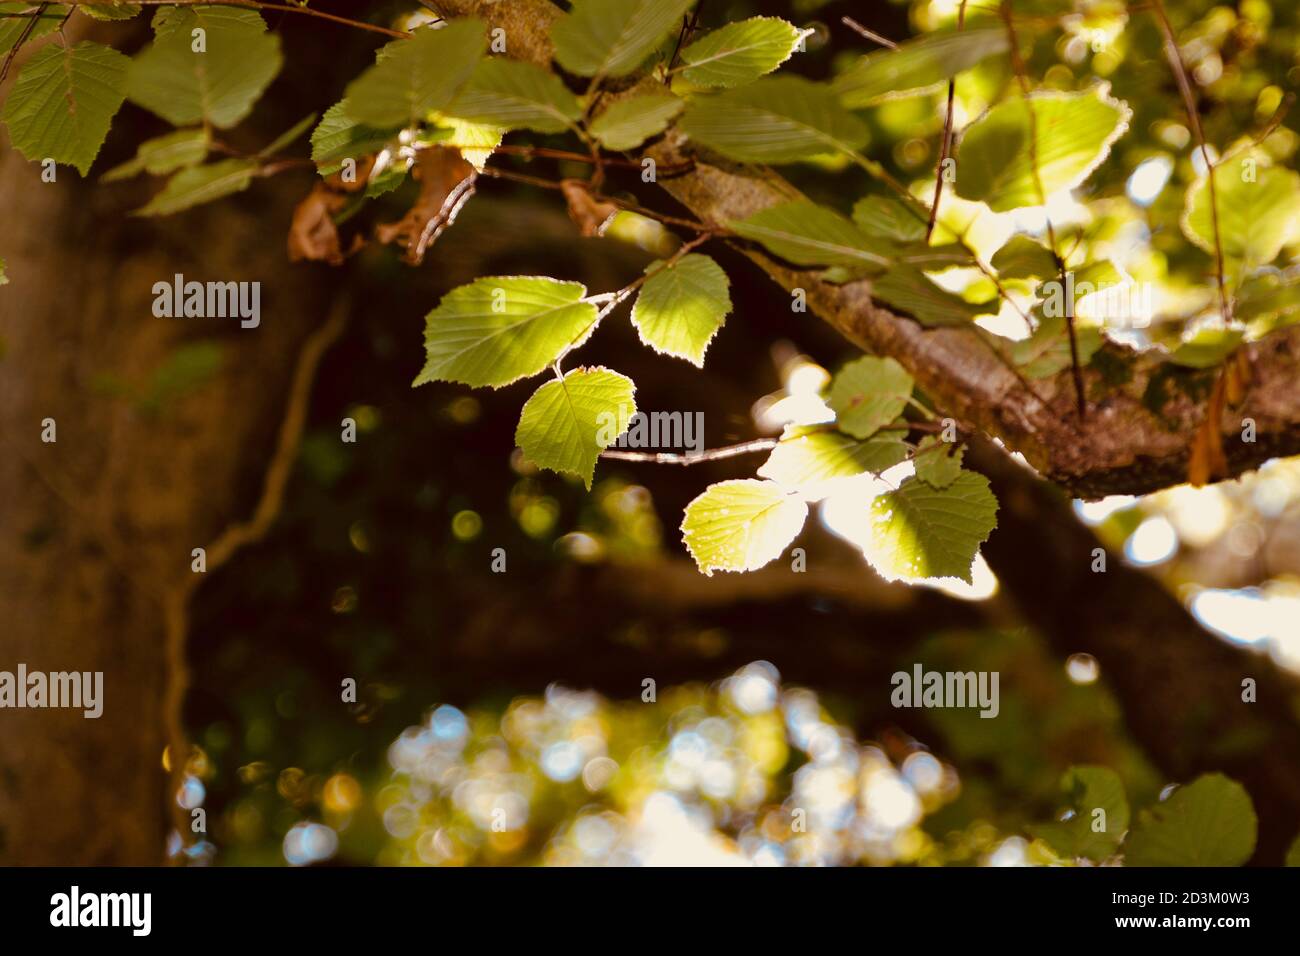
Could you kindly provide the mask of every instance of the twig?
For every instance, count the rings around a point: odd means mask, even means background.
[[[35,27],[37,20],[41,18],[49,4],[43,2],[25,26],[22,32],[4,59],[3,66],[0,66],[0,84],[3,84],[11,66],[20,49],[29,38]]]
[[[261,494],[250,519],[227,526],[205,550],[207,573],[226,563],[238,549],[261,539],[278,515],[299,448],[306,421],[315,373],[326,350],[337,341],[345,329],[351,304],[346,296],[336,299],[329,319],[309,335],[297,360],[277,444],[265,475]],[[189,601],[204,578],[190,573],[164,595],[166,681],[164,711],[170,758],[170,787],[168,802],[181,843],[188,846],[189,818],[176,799],[185,781],[189,759],[189,743],[184,728],[183,705],[190,681],[186,655]]]
[[[716,235],[723,234],[723,230],[695,221],[664,214],[627,200],[593,191],[591,195],[595,199],[613,204],[625,210],[643,215],[668,225],[675,225],[698,232],[709,232]],[[563,188],[559,182],[486,165],[480,172],[489,177],[518,182],[542,188],[557,190]]]
[[[683,24],[664,74],[664,85],[668,87],[671,83],[671,77],[682,46],[686,38],[695,30],[704,0],[699,0],[689,17],[683,17]]]
[[[956,79],[955,75],[949,79],[947,93],[946,114],[939,157],[936,169],[935,188],[925,235],[927,245],[935,229],[944,180],[944,166],[950,150],[954,120],[955,88]],[[961,0],[958,13],[957,31],[961,32],[964,28],[967,0]]]
[[[660,453],[611,450],[601,451],[600,458],[613,460],[687,466],[709,461],[716,461],[762,451],[770,451],[780,443],[778,438],[762,438],[734,445],[705,450],[698,453]]]
[[[1176,79],[1191,126],[1206,167],[1206,176],[1211,208],[1211,218],[1215,249],[1216,274],[1223,321],[1228,322],[1231,316],[1225,273],[1225,261],[1220,231],[1215,178],[1214,174],[1216,166],[1211,160],[1199,116],[1195,95],[1186,71],[1172,26],[1167,16],[1162,0],[1151,0],[1151,7],[1163,35],[1166,54]]]
[[[880,45],[892,50],[898,49],[898,44],[887,38],[870,30],[852,18],[847,16],[842,16],[841,22],[865,38]]]
[[[1064,292],[1068,287],[1065,262],[1059,251],[1055,229],[1046,209],[1047,198],[1039,166],[1037,143],[1037,119],[1031,97],[1027,71],[1019,50],[1018,40],[1008,0],[1003,0],[1002,12],[1007,31],[1012,64],[1019,85],[1029,127],[1028,148],[1031,171],[1040,202],[1044,208],[1044,217],[1050,250],[1058,270],[1058,279]],[[1079,356],[1073,301],[1066,303],[1065,317],[1071,357],[1071,372],[1076,395],[1077,411],[1081,421],[1086,417],[1086,396]]]
[[[301,14],[344,25],[397,38],[409,38],[412,33],[387,28],[305,6],[266,2],[262,0],[129,0],[135,6],[231,6],[273,12]],[[101,4],[105,0],[59,0],[62,4],[73,8]]]

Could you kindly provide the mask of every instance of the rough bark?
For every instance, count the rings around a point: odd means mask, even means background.
[[[1089,407],[1082,422],[1074,409],[1074,385],[1069,370],[1031,384],[1019,377],[974,328],[925,328],[912,318],[889,311],[874,300],[869,279],[836,286],[819,280],[815,272],[794,269],[751,247],[748,256],[785,289],[804,288],[811,310],[864,350],[893,357],[903,365],[940,410],[1018,451],[1043,475],[1079,497],[1145,493],[1186,480],[1191,442],[1208,413],[1214,372],[1177,368],[1155,354],[1108,343],[1083,372]],[[1300,328],[1292,327],[1243,348],[1252,376],[1242,401],[1222,412],[1219,425],[1231,478],[1273,457],[1300,454]],[[687,172],[660,177],[659,185],[703,222],[720,228],[779,202],[800,198],[800,192],[773,170],[733,164],[693,149],[680,134],[672,131],[645,151],[663,169],[689,165]],[[447,16],[475,15],[507,31],[510,55],[545,64],[552,58],[549,38],[537,25],[550,24],[560,12],[549,0],[512,0],[487,4],[481,0],[441,0],[436,4]],[[1256,441],[1242,441],[1243,419],[1255,421]]]

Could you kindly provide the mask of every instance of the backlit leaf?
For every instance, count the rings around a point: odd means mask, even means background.
[[[1247,179],[1235,163],[1230,162],[1214,168],[1214,182],[1217,198],[1218,224],[1224,256],[1252,266],[1267,264],[1277,256],[1284,244],[1299,237],[1296,224],[1300,219],[1300,174],[1277,166],[1256,168],[1253,181]],[[1192,242],[1211,254],[1215,252],[1214,227],[1210,203],[1210,191],[1207,177],[1202,176],[1188,190],[1182,224],[1184,232]]]
[[[683,358],[702,368],[706,349],[731,309],[728,278],[723,270],[708,256],[691,253],[666,269],[660,260],[647,267],[646,272],[652,274],[642,287],[632,309],[631,320],[645,343],[659,352]]]
[[[1127,104],[1108,96],[1108,87],[1102,85],[1083,92],[1037,91],[1027,99],[1016,94],[995,106],[966,130],[957,151],[956,193],[963,198],[983,201],[998,212],[1040,204],[1059,190],[1076,187],[1106,158],[1113,143],[1126,131],[1131,112]],[[1038,178],[1033,174],[1036,160]]]
[[[886,100],[918,95],[935,89],[957,74],[974,66],[987,57],[1005,52],[1009,48],[1006,30],[1000,27],[979,27],[956,32],[931,34],[902,44],[897,49],[870,53],[834,80],[833,87],[843,104],[852,109],[863,108]]]
[[[835,411],[837,428],[856,438],[867,438],[893,422],[901,415],[912,394],[913,378],[895,359],[864,356],[845,365],[832,379],[828,405]]]
[[[915,477],[906,479],[897,490],[883,494],[873,500],[870,507],[872,518],[871,538],[865,551],[866,557],[878,573],[887,580],[913,581],[930,578],[955,577],[971,584],[971,569],[979,546],[996,526],[997,503],[986,478],[974,472],[964,471],[948,488],[938,489]]]
[[[683,49],[680,58],[685,67],[683,77],[697,87],[732,87],[750,82],[774,70],[790,56],[797,46],[802,32],[786,21],[776,17],[755,17],[728,24],[703,36]]]
[[[891,430],[879,431],[866,440],[859,440],[838,430],[820,426],[787,426],[781,439],[757,474],[786,486],[797,488],[805,498],[814,499],[825,497],[834,491],[835,482],[867,473],[877,474],[905,460],[909,450],[904,441],[906,430]]]
[[[914,461],[915,475],[921,480],[937,489],[944,489],[953,483],[961,474],[965,447],[952,442],[943,441],[938,435],[928,435],[919,443]]]
[[[527,459],[542,468],[579,476],[590,491],[598,455],[623,433],[635,411],[633,381],[625,376],[604,368],[578,368],[541,386],[523,407],[514,439]]]
[[[542,371],[567,349],[584,341],[593,332],[597,311],[594,304],[582,301],[587,289],[580,283],[559,281],[545,277],[507,276],[479,278],[448,293],[426,318],[425,342],[427,362],[413,384],[418,385],[437,380],[458,382],[472,386],[500,387]]]
[[[1044,279],[1057,275],[1059,270],[1055,259],[1045,246],[1025,235],[1014,235],[991,257],[991,264],[1001,279]]]
[[[776,559],[800,532],[807,516],[807,503],[801,496],[793,494],[775,482],[747,479],[725,481],[712,485],[687,505],[681,527],[684,542],[700,570],[709,576],[716,570],[739,572],[755,570]]]

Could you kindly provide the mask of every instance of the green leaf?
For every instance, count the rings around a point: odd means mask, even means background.
[[[1240,330],[1210,326],[1206,326],[1198,329],[1180,342],[1170,355],[1170,361],[1183,366],[1202,369],[1218,366],[1239,347],[1244,339],[1244,332]]]
[[[1049,377],[1072,365],[1072,357],[1067,320],[1064,316],[1040,316],[1038,326],[1028,338],[1012,343],[1010,356],[1025,377],[1035,379]],[[1095,326],[1076,321],[1076,342],[1080,366],[1086,366],[1104,342],[1101,331]]]
[[[992,257],[991,264],[1001,279],[1044,279],[1057,275],[1058,266],[1050,251],[1043,245],[1027,236],[1019,234],[1011,237]]]
[[[956,193],[964,199],[985,201],[996,213],[1040,204],[1059,190],[1078,186],[1108,155],[1111,145],[1126,131],[1131,111],[1125,103],[1110,97],[1105,84],[1083,92],[1037,91],[1027,99],[1016,95],[998,104],[970,126],[963,135],[957,155]],[[1034,158],[1043,192],[1041,196],[1034,172]]]
[[[350,158],[355,160],[380,150],[399,133],[399,127],[376,128],[360,123],[350,115],[348,101],[345,99],[329,108],[313,132],[311,138],[312,158],[320,167],[321,175],[330,175],[338,170],[341,159]]]
[[[0,54],[6,54],[24,33],[30,21],[40,5],[27,1],[0,3]],[[26,42],[30,43],[55,31],[68,13],[68,8],[60,4],[51,4],[38,16]],[[33,16],[18,16],[30,12]]]
[[[997,503],[984,476],[964,470],[951,485],[941,491],[916,478],[905,479],[897,490],[880,495],[871,503],[872,529],[866,556],[876,571],[887,580],[915,581],[928,578],[955,577],[971,584],[972,565],[979,546],[996,526]]]
[[[412,126],[424,120],[430,112],[446,107],[470,77],[486,48],[485,24],[475,18],[450,21],[440,28],[428,27],[417,30],[410,39],[394,41],[383,48],[377,62],[349,84],[345,92],[348,113],[355,121],[377,128]]]
[[[185,169],[174,174],[168,181],[161,192],[156,195],[143,207],[132,213],[138,216],[151,216],[168,215],[245,190],[249,185],[259,165],[255,161],[244,159],[228,159],[214,163]]]
[[[591,489],[595,466],[601,452],[624,432],[636,410],[633,396],[636,388],[630,378],[604,368],[578,368],[541,386],[523,407],[514,439],[525,457],[540,467],[581,477],[587,489]]]
[[[560,281],[546,277],[506,276],[479,278],[448,293],[426,317],[425,342],[427,361],[414,386],[437,380],[458,382],[476,387],[500,387],[542,371],[568,349],[582,343],[594,330],[597,314],[596,305],[583,301],[587,289],[581,283]]]
[[[1125,864],[1129,866],[1178,866],[1227,867],[1243,865],[1253,853],[1257,834],[1257,819],[1250,797],[1241,785],[1220,773],[1201,775],[1191,783],[1177,788],[1166,800],[1141,813],[1125,844]]]
[[[914,461],[916,477],[936,489],[945,489],[961,475],[965,448],[957,443],[944,441],[939,436],[928,435],[919,443]]]
[[[1217,197],[1218,225],[1224,255],[1230,259],[1240,260],[1248,267],[1266,264],[1276,258],[1284,244],[1296,239],[1296,224],[1300,216],[1300,174],[1278,167],[1256,168],[1254,181],[1246,181],[1234,162],[1214,167],[1214,184]],[[1188,189],[1182,223],[1183,231],[1193,243],[1213,255],[1215,251],[1214,229],[1208,178],[1203,176]]]
[[[924,240],[927,223],[899,200],[877,195],[861,198],[854,206],[852,215],[854,223],[867,234],[908,243]]]
[[[0,258],[0,285],[8,284],[9,280],[6,271],[5,259]]]
[[[737,161],[763,163],[790,163],[830,153],[855,152],[868,143],[868,128],[856,117],[839,105],[829,88],[794,75],[767,77],[740,88],[694,99],[678,124],[680,129],[697,142]]]
[[[1300,867],[1300,835],[1292,843],[1286,855],[1284,863],[1286,867]]]
[[[699,367],[703,366],[705,351],[732,308],[729,292],[729,281],[724,271],[709,256],[691,253],[666,269],[662,260],[651,263],[645,271],[650,275],[642,287],[632,309],[631,319],[643,342],[658,352],[686,359]]]
[[[499,57],[492,57],[479,62],[456,98],[442,110],[444,114],[474,123],[514,129],[523,128],[542,133],[558,133],[570,128],[583,112],[577,99],[554,74],[536,64]]]
[[[429,144],[437,143],[458,149],[464,159],[480,173],[507,131],[495,126],[472,123],[449,117],[436,117],[438,128],[425,131]]]
[[[912,394],[913,378],[895,359],[864,356],[845,365],[832,379],[828,404],[836,412],[838,429],[856,438],[867,438],[893,422],[901,415]]]
[[[1009,48],[1006,31],[1000,27],[983,27],[948,33],[934,33],[900,45],[897,49],[870,54],[834,80],[833,89],[847,108],[857,109],[873,105],[883,101],[918,95],[933,90],[957,74],[974,66],[987,57],[1005,52]]]
[[[86,40],[71,47],[48,45],[36,52],[22,69],[8,97],[3,111],[12,146],[33,162],[48,158],[76,167],[83,176],[87,174],[107,134],[111,121],[123,102],[125,79],[130,60],[112,48]]]
[[[869,473],[877,474],[905,460],[909,449],[904,442],[905,430],[879,431],[866,440],[858,440],[840,431],[820,426],[787,426],[779,442],[757,474],[787,487],[798,488],[805,498],[816,499],[832,494],[836,481]]]
[[[409,172],[411,163],[406,158],[395,157],[383,164],[376,162],[371,168],[364,192],[365,198],[374,198],[383,195],[396,189],[404,183]]]
[[[180,130],[146,141],[140,145],[134,158],[104,173],[100,181],[107,182],[128,178],[144,172],[154,175],[163,175],[196,165],[204,160],[208,154],[209,144],[206,131],[202,127]]]
[[[681,527],[684,542],[700,570],[709,577],[716,570],[740,572],[758,569],[776,559],[799,533],[807,516],[807,502],[774,482],[747,479],[726,481],[714,484],[687,505]]]
[[[1072,859],[1085,858],[1100,862],[1114,855],[1129,826],[1130,810],[1122,781],[1114,771],[1102,766],[1074,766],[1065,772],[1061,780],[1061,788],[1067,796],[1072,815],[1065,820],[1027,828],[1032,835],[1047,842],[1059,856]]]
[[[212,7],[163,8],[154,17],[155,41],[132,61],[127,77],[127,94],[131,101],[179,127],[205,122],[221,129],[239,124],[251,111],[255,102],[277,74],[283,62],[278,34],[268,33],[260,15],[251,9]],[[194,30],[202,30],[204,51],[196,52]]]
[[[701,87],[732,87],[748,83],[774,70],[795,51],[803,32],[781,18],[760,16],[729,24],[707,34],[682,50],[683,76],[688,82]]]
[[[85,4],[78,6],[78,10],[95,19],[105,21],[118,21],[131,19],[140,13],[142,9],[140,5],[127,2],[103,2],[105,3]]]
[[[1250,339],[1257,339],[1270,332],[1300,319],[1300,284],[1294,276],[1265,273],[1247,278],[1239,288],[1233,313],[1235,318],[1248,324]]]
[[[679,27],[682,17],[695,0],[575,0],[570,11],[555,22],[551,32],[556,60],[569,72],[582,76],[624,76],[636,70],[672,30]]]
[[[805,266],[818,265],[855,267],[868,266],[876,267],[889,265],[890,261],[883,252],[881,242],[867,235],[846,218],[831,210],[806,200],[798,200],[770,207],[742,220],[733,220],[728,223],[729,228],[740,236],[759,242],[773,254],[792,263]]]
[[[685,102],[667,92],[639,94],[616,103],[599,116],[590,126],[590,132],[605,148],[619,151],[633,149],[651,137],[660,134],[685,106]]]
[[[927,327],[968,325],[976,316],[997,311],[997,300],[986,303],[970,303],[959,296],[936,285],[920,268],[900,262],[895,264],[873,281],[871,293],[873,297],[900,311],[905,312]]]

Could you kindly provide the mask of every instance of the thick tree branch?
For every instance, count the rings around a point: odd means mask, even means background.
[[[1074,412],[1074,386],[1069,369],[1029,386],[977,338],[976,329],[927,328],[874,302],[869,279],[838,286],[819,281],[815,273],[791,268],[756,250],[747,250],[747,255],[785,289],[804,288],[813,311],[863,350],[893,357],[905,366],[941,412],[968,423],[1022,454],[1041,474],[1076,495],[1094,497],[1114,493],[1143,493],[1185,481],[1191,442],[1207,411],[1215,371],[1181,369],[1155,355],[1108,343],[1082,372],[1090,413],[1082,423]],[[1273,457],[1300,453],[1300,328],[1293,327],[1242,348],[1253,374],[1241,403],[1225,411],[1220,423],[1230,473],[1235,476]],[[779,202],[800,198],[798,191],[777,173],[693,153],[683,137],[672,131],[647,151],[661,170],[692,163],[687,172],[661,177],[658,184],[702,221],[721,226]],[[561,11],[547,0],[441,0],[440,5],[449,16],[475,15],[506,30],[510,55],[544,64],[550,61],[549,27]],[[1256,441],[1241,441],[1242,421],[1254,420]]]

